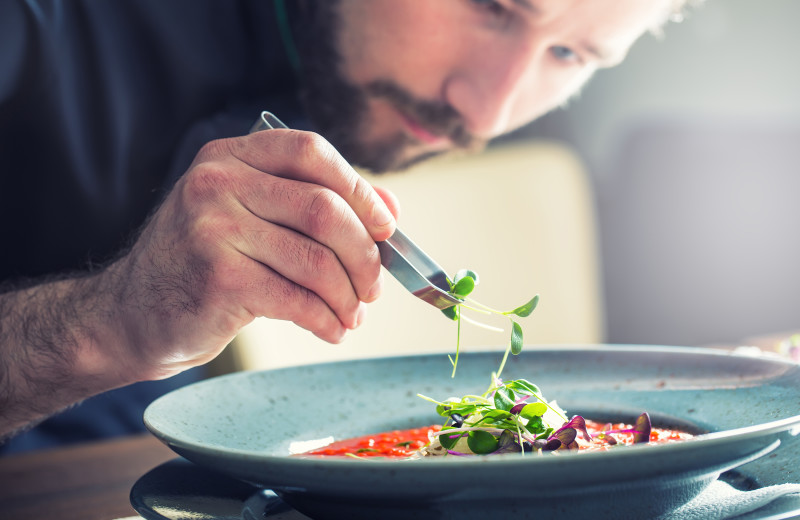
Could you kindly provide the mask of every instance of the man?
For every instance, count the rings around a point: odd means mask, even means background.
[[[0,101],[3,254],[1,277],[9,282],[0,298],[0,434],[9,435],[87,397],[137,382],[161,380],[210,361],[255,316],[289,320],[334,344],[365,319],[366,304],[379,297],[382,282],[376,242],[392,235],[399,206],[390,193],[372,189],[347,162],[377,171],[399,170],[428,157],[457,149],[472,150],[564,103],[599,68],[618,64],[639,35],[662,25],[679,6],[675,0],[360,0],[285,2],[278,0],[145,0],[117,2],[98,0],[2,0],[0,7]],[[151,393],[130,401],[127,388],[105,402],[105,416],[92,413],[66,428],[82,438],[140,429],[138,418]],[[291,125],[319,132],[276,130],[243,135],[261,109],[270,109]],[[54,428],[56,439],[64,435],[64,425]],[[119,424],[105,428],[112,414]]]

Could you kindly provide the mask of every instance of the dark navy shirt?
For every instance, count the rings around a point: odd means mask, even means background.
[[[118,252],[189,164],[201,145],[212,139],[245,134],[262,109],[269,109],[291,124],[300,116],[295,77],[286,57],[270,0],[0,0],[0,265],[0,281],[84,269],[88,262],[103,262]],[[8,451],[133,432],[142,430],[141,412],[149,401],[165,391],[199,376],[191,371],[169,381],[142,383],[92,398],[23,435],[17,436],[0,449]]]

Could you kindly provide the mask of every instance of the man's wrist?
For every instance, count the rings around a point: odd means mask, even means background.
[[[103,282],[102,275],[97,274],[51,282],[0,295],[0,364],[0,435],[7,433],[41,419],[89,396],[139,380],[139,375],[134,367],[128,367],[125,345],[114,329],[114,311],[108,292],[99,287]]]

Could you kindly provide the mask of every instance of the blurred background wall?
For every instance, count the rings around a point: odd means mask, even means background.
[[[588,167],[596,195],[605,301],[607,342],[689,345],[736,341],[748,336],[800,328],[800,69],[800,0],[708,0],[706,4],[689,12],[685,22],[668,26],[662,39],[647,36],[634,47],[627,60],[617,68],[600,72],[566,110],[556,111],[512,135],[509,139],[557,139],[573,145]]]

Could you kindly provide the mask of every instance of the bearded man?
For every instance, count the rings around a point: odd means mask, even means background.
[[[379,172],[400,170],[429,157],[457,150],[476,150],[495,137],[519,127],[565,102],[600,68],[617,65],[640,35],[661,26],[682,7],[676,0],[124,0],[3,0],[0,4],[0,154],[3,171],[0,210],[4,252],[0,268],[0,434],[7,436],[6,451],[140,431],[142,409],[158,394],[200,376],[190,370],[214,358],[244,326],[258,316],[291,321],[334,344],[364,320],[365,305],[380,296],[380,259],[375,243],[393,234],[398,203],[390,193],[370,187],[351,165]],[[273,111],[296,130],[273,130],[244,135],[262,108]],[[73,403],[103,393],[23,434],[14,435]]]

